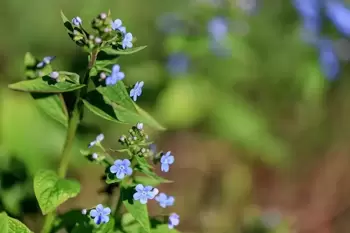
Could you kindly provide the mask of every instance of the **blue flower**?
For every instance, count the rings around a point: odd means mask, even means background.
[[[228,31],[228,25],[227,20],[221,17],[214,17],[208,24],[208,31],[214,39],[219,41],[220,40],[224,39],[227,35]]]
[[[304,18],[320,18],[320,11],[321,7],[320,2],[319,0],[293,0],[293,4],[297,11],[298,11],[299,15],[303,17]]]
[[[82,22],[81,18],[77,16],[78,17],[73,18],[72,21],[73,25],[77,26],[77,27],[81,25],[82,23]]]
[[[122,42],[122,45],[123,49],[130,48],[134,47],[133,46],[132,42],[133,38],[133,37],[131,33],[126,33]]]
[[[159,192],[158,189],[154,188],[151,186],[143,186],[142,184],[138,184],[135,188],[136,191],[133,196],[134,200],[139,200],[141,204],[145,204],[147,203],[149,199],[153,199],[158,193]]]
[[[342,33],[348,36],[350,35],[350,23],[349,25],[350,19],[350,9],[349,9],[345,6],[343,2],[332,0],[328,1],[326,1],[326,14],[331,20],[337,29]]]
[[[132,173],[133,172],[131,167],[130,166],[131,164],[129,160],[127,159],[121,160],[119,159],[114,162],[114,163],[115,164],[110,167],[110,172],[114,174],[116,174],[116,176],[118,179],[122,179],[126,176],[130,176]]]
[[[168,225],[169,229],[173,229],[175,226],[179,225],[180,220],[180,216],[175,213],[173,213],[169,216]]]
[[[171,74],[175,75],[187,73],[189,65],[189,60],[187,56],[185,54],[181,53],[176,53],[169,56],[167,64],[167,68]]]
[[[130,97],[132,97],[135,102],[137,100],[137,96],[138,97],[142,94],[142,90],[144,83],[142,80],[141,82],[137,82],[134,87],[135,88],[131,89],[130,93]]]
[[[55,71],[51,72],[49,76],[53,79],[57,79],[59,76],[59,72]]]
[[[124,73],[120,71],[120,67],[119,65],[115,65],[112,67],[112,71],[111,75],[106,78],[106,84],[107,86],[112,85],[116,85],[114,84],[118,83],[116,82],[121,80],[124,79],[125,75]]]
[[[42,68],[46,65],[51,63],[50,62],[54,59],[55,59],[56,56],[48,56],[44,57],[42,61],[37,64],[37,68]]]
[[[323,39],[318,42],[319,53],[319,59],[321,66],[322,71],[329,80],[333,80],[337,78],[340,70],[340,67],[339,60],[335,52],[332,41],[327,39]]]
[[[96,209],[92,209],[90,212],[90,216],[93,218],[95,223],[99,225],[99,224],[103,223],[107,223],[109,220],[109,216],[107,216],[111,213],[111,209],[108,207],[104,208],[102,204],[100,204],[96,206]]]
[[[112,21],[112,29],[114,30],[118,30],[124,34],[126,33],[126,29],[123,25],[122,27],[122,21],[119,19],[115,19],[117,20]]]
[[[99,134],[94,141],[90,142],[88,147],[90,148],[96,144],[101,142],[104,138],[104,135],[103,134]]]
[[[161,207],[166,208],[167,206],[171,206],[174,205],[175,200],[173,196],[168,196],[164,193],[160,193],[156,198],[155,196],[155,200],[159,203]]]
[[[161,163],[161,171],[166,172],[170,171],[169,170],[169,165],[173,164],[175,159],[174,158],[174,157],[169,150],[165,155],[162,156],[160,161]]]

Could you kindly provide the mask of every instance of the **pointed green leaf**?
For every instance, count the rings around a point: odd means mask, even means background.
[[[146,204],[142,204],[138,201],[133,200],[133,195],[135,192],[135,188],[134,186],[130,187],[131,186],[127,187],[124,183],[121,189],[121,194],[123,201],[123,203],[128,212],[130,213],[141,226],[143,229],[145,233],[150,233],[150,221],[148,215],[147,205]]]
[[[48,76],[44,76],[44,77],[37,78],[35,79],[22,81],[15,83],[9,85],[8,87],[13,90],[26,92],[43,93],[59,93],[68,92],[79,89],[85,86],[86,85],[76,84],[72,82],[65,81],[61,82],[57,82],[49,77]]]
[[[68,114],[64,101],[63,96],[60,94],[55,94],[37,93],[33,93],[31,94],[35,101],[35,102],[38,108],[44,113],[48,116],[66,127],[68,126]]]
[[[101,49],[101,51],[105,52],[110,55],[127,55],[135,53],[140,51],[146,48],[148,46],[138,46],[140,47],[136,47],[124,50],[117,50],[109,47]]]
[[[67,18],[61,10],[61,16],[63,23],[66,28],[68,32],[73,32],[73,27],[71,23]]]
[[[75,84],[79,84],[80,82],[80,76],[77,74],[72,72],[64,71],[60,71],[59,74],[65,78],[75,83]]]
[[[0,232],[3,233],[32,233],[25,225],[16,219],[9,217],[5,212],[1,212],[3,213],[0,213]]]
[[[37,199],[40,207],[44,215],[50,212],[55,210],[59,205],[63,203],[70,198],[72,198],[78,195],[80,191],[80,183],[74,180],[63,179],[59,178],[55,172],[48,170],[40,170],[35,174],[34,181],[34,192]]]
[[[133,183],[138,184],[149,185],[155,187],[163,183],[170,183],[173,181],[166,180],[162,178],[163,179],[155,179],[151,177],[143,176],[135,176],[134,178],[135,182]],[[166,182],[163,181],[165,180]]]
[[[145,116],[144,112],[140,111],[141,109],[134,104],[129,102],[130,98],[126,97],[124,91],[122,90],[114,95],[114,91],[112,90],[104,91],[98,90],[105,94],[104,96],[96,91],[89,92],[84,102],[85,106],[91,111],[95,114],[107,120],[119,123],[134,124],[141,122],[159,130],[164,130],[164,128],[155,120],[149,116]],[[114,101],[110,100],[107,96],[114,99]],[[125,99],[129,98],[129,100]]]

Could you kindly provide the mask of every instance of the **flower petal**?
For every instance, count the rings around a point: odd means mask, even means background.
[[[126,174],[126,175],[130,176],[133,172],[133,171],[131,167],[127,167],[125,172]]]
[[[90,216],[92,217],[96,217],[98,214],[98,212],[94,209],[90,211]]]
[[[135,200],[139,200],[141,197],[142,196],[140,192],[137,192],[133,194],[134,201]]]
[[[109,216],[103,215],[105,216],[101,216],[101,223],[108,223],[109,221]]]
[[[173,157],[172,155],[168,157],[167,160],[168,165],[169,164],[173,164],[175,159],[174,160],[174,155]]]
[[[107,207],[103,209],[102,214],[105,215],[109,215],[111,213],[111,209],[108,207]]]
[[[140,198],[140,203],[142,204],[146,204],[148,201],[149,200],[145,197],[141,197],[143,198]]]
[[[96,211],[100,213],[102,212],[104,208],[102,204],[98,204],[96,207]]]
[[[116,177],[119,179],[123,179],[125,176],[125,172],[120,169],[121,170],[118,170],[117,174],[116,172]]]
[[[130,160],[126,159],[122,160],[122,162],[123,166],[127,167],[131,165],[131,164]]]
[[[138,184],[137,186],[136,184],[135,190],[138,192],[142,192],[144,190],[144,186],[142,184]]]
[[[113,173],[117,173],[119,169],[119,166],[113,165],[110,167],[110,172]]]
[[[166,172],[170,171],[169,170],[169,165],[165,163],[164,162],[161,166],[161,171]]]

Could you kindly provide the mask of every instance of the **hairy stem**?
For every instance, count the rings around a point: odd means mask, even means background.
[[[63,179],[66,175],[70,160],[71,151],[76,133],[81,117],[83,113],[83,105],[80,99],[83,96],[87,93],[88,84],[89,80],[89,74],[91,69],[94,65],[97,57],[98,51],[96,50],[91,53],[86,73],[80,83],[87,85],[85,87],[76,91],[74,108],[69,117],[69,121],[68,126],[67,133],[65,141],[61,155],[61,160],[58,169],[58,176]],[[45,221],[41,233],[49,233],[51,230],[53,221],[54,221],[56,214],[55,212],[49,212],[45,218]]]

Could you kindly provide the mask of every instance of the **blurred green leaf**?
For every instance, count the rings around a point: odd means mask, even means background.
[[[61,124],[66,127],[68,126],[68,114],[64,101],[63,96],[60,94],[50,94],[36,93],[32,93],[32,96],[35,100],[35,102],[39,109],[48,116]]]
[[[63,81],[65,82],[57,82],[48,76],[43,76],[45,77],[38,78],[31,80],[26,80],[11,84],[8,87],[13,90],[26,92],[43,93],[59,93],[68,92],[79,89],[85,86],[85,85],[76,84],[71,82]]]
[[[148,46],[140,46],[138,47],[134,47],[129,49],[123,50],[117,50],[109,47],[101,49],[101,51],[102,51],[110,55],[127,55],[135,53],[140,51],[146,48]]]
[[[59,178],[55,172],[48,170],[40,170],[35,174],[34,181],[34,192],[37,199],[40,207],[44,215],[50,212],[55,210],[59,205],[63,203],[70,198],[72,198],[78,195],[80,191],[80,183],[74,180],[63,179]]]
[[[123,183],[121,190],[121,193],[124,205],[127,210],[143,228],[145,233],[149,233],[151,232],[150,227],[150,222],[148,216],[147,204],[142,204],[138,201],[133,200],[133,195],[135,191],[134,187],[132,187],[128,186]]]
[[[16,219],[9,217],[5,212],[1,212],[3,213],[0,213],[0,227],[1,233],[32,233],[25,225]]]
[[[61,16],[63,23],[66,28],[68,32],[73,32],[73,26],[72,24],[67,18],[64,14],[62,10],[61,12]]]

